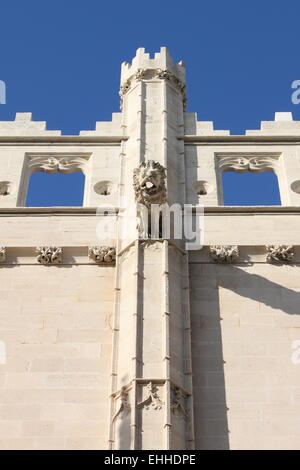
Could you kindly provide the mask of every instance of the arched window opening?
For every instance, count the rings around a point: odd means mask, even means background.
[[[53,174],[42,172],[33,173],[30,178],[27,194],[26,203],[26,207],[41,207],[64,206],[83,206],[83,201],[85,177],[83,173],[80,171],[66,174],[62,173],[57,173]]]
[[[233,171],[223,172],[222,176],[224,203],[225,206],[260,206],[281,205],[281,201],[277,176],[273,171],[267,171],[256,173],[250,172],[240,173]]]

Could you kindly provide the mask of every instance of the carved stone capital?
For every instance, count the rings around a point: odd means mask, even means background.
[[[0,247],[0,263],[2,263],[6,261],[6,248],[4,247]]]
[[[215,262],[222,263],[232,263],[236,261],[238,259],[239,255],[239,250],[237,245],[212,245],[214,246],[210,246],[210,256]]]
[[[266,261],[270,263],[274,262],[278,262],[289,263],[293,261],[294,255],[294,247],[291,245],[268,245],[267,247],[266,245],[267,252]]]
[[[166,202],[166,187],[165,183],[166,177],[166,170],[160,163],[153,160],[148,160],[141,163],[138,168],[135,169],[133,175],[133,184],[136,202],[144,205],[150,209],[151,204],[158,204],[160,205]]]
[[[37,246],[36,251],[38,254],[37,258],[37,262],[44,265],[59,264],[63,263],[62,262],[62,248],[58,247],[38,247]]]
[[[102,246],[94,246],[89,248],[89,258],[93,260],[95,263],[100,264],[112,265],[115,264],[116,256],[116,250],[114,247]]]
[[[121,84],[119,93],[120,99],[120,108],[122,111],[123,105],[123,97],[130,89],[134,82],[138,82],[145,78],[150,79],[157,78],[167,80],[171,82],[180,92],[182,94],[183,104],[183,108],[185,111],[187,102],[186,95],[186,85],[173,73],[166,69],[164,70],[159,68],[157,69],[145,69],[139,68],[131,77]]]

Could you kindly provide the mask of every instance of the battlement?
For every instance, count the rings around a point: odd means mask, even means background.
[[[61,135],[61,131],[57,130],[47,130],[47,126],[45,121],[32,121],[32,113],[16,113],[15,120],[13,121],[0,121],[0,136],[39,136],[43,135],[56,136]]]
[[[156,69],[167,70],[171,72],[180,80],[185,84],[185,64],[181,61],[176,65],[170,55],[167,47],[161,47],[160,52],[154,53],[154,58],[150,58],[150,54],[145,52],[145,48],[139,48],[136,52],[136,56],[132,60],[131,64],[127,62],[123,62],[121,66],[121,84],[123,83],[131,77],[140,69],[147,70],[152,69],[150,70]]]
[[[261,121],[261,125],[260,130],[247,130],[245,135],[279,135],[296,136],[300,135],[300,121],[294,121],[293,116],[291,112],[276,112],[275,114],[274,121]]]

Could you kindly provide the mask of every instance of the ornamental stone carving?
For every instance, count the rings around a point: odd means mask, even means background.
[[[78,156],[61,156],[63,157],[50,156],[44,155],[46,156],[34,156],[29,158],[28,165],[29,168],[34,171],[43,171],[49,173],[55,173],[59,172],[64,173],[68,173],[78,171],[82,171],[85,167],[87,163],[87,158]]]
[[[292,245],[286,246],[288,245],[269,245],[265,248],[267,248],[267,255],[266,259],[268,263],[277,262],[283,262],[288,263],[293,261],[294,255],[294,248]]]
[[[278,167],[278,156],[268,156],[264,155],[258,156],[246,156],[233,156],[229,155],[227,156],[219,156],[218,161],[218,166],[221,171],[234,171],[242,173],[248,171],[252,172],[257,173],[265,171],[276,171]]]
[[[37,262],[44,265],[59,264],[63,263],[62,262],[62,248],[58,247],[38,247],[37,246],[36,251],[38,254],[37,258]]]
[[[171,405],[171,409],[174,414],[178,414],[182,416],[183,417],[188,418],[188,413],[185,408],[185,404],[186,394],[181,388],[173,386],[171,390],[173,396]]]
[[[116,256],[116,250],[114,247],[100,246],[94,246],[89,248],[89,258],[93,260],[95,263],[99,264],[103,264],[110,265],[115,264]]]
[[[7,181],[0,181],[0,196],[6,196],[10,194],[11,192],[12,185],[11,182]]]
[[[222,263],[230,263],[234,262],[238,259],[239,255],[239,250],[237,245],[213,245],[215,246],[210,246],[210,256],[215,262]]]
[[[146,398],[139,403],[138,404],[139,407],[143,407],[147,410],[159,410],[163,407],[163,403],[160,399],[158,393],[158,387],[150,381],[146,388],[147,393]]]
[[[120,419],[124,418],[130,411],[129,393],[126,386],[123,386],[120,391],[116,394],[115,398],[120,401],[119,407],[112,420],[114,422],[117,418]]]
[[[140,164],[139,167],[134,170],[133,179],[133,183],[135,194],[135,198],[137,202],[144,205],[150,209],[151,204],[158,204],[160,205],[166,202],[166,184],[165,186],[166,173],[165,169],[160,163],[153,160],[148,160]]]
[[[0,247],[0,263],[2,263],[6,261],[6,248],[4,247]]]
[[[175,75],[166,69],[164,70],[159,68],[157,69],[144,69],[140,68],[120,86],[119,97],[120,95],[120,108],[122,111],[123,105],[123,96],[129,91],[131,87],[134,82],[138,82],[145,78],[150,79],[157,78],[167,80],[171,82],[180,92],[182,94],[183,104],[183,109],[185,110],[187,105],[186,90],[186,85]]]

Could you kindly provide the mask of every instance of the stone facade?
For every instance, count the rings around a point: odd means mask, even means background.
[[[186,112],[185,68],[183,63],[174,65],[165,47],[152,58],[140,48],[131,64],[122,63],[120,92],[121,112],[113,114],[112,122],[97,122],[95,131],[83,131],[77,136],[62,136],[60,131],[47,131],[45,123],[32,121],[29,113],[18,113],[14,122],[0,122],[0,152],[2,161],[0,179],[0,355],[0,449],[299,449],[300,421],[300,293],[299,280],[300,246],[299,240],[300,220],[300,122],[294,121],[289,113],[276,113],[274,121],[261,123],[261,129],[236,136],[214,129],[211,122],[198,122],[195,114]],[[157,237],[149,239],[138,207],[141,203],[149,210],[156,204],[204,205],[204,237],[202,249],[188,250],[183,239]],[[26,194],[31,174],[37,171],[68,173],[81,170],[85,175],[84,203],[82,207],[25,208]],[[278,178],[282,205],[271,207],[224,207],[221,174],[230,170],[240,172],[274,171]],[[122,231],[123,224],[131,229]]]

